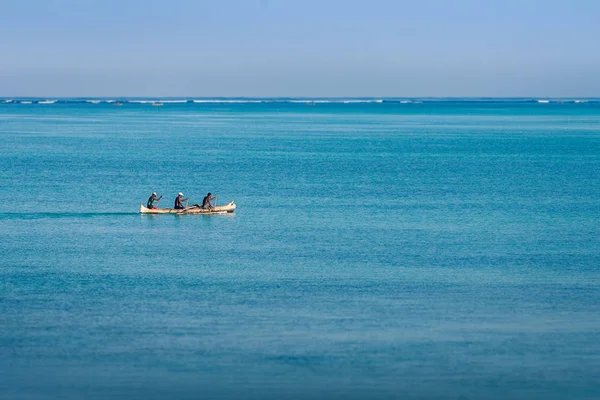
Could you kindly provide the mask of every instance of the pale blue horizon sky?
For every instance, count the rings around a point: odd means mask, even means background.
[[[2,0],[0,4],[0,24],[3,28],[3,38],[0,42],[0,96],[284,96],[343,96],[420,97],[428,96],[477,97],[543,96],[548,97],[600,97],[600,1],[588,0],[421,1],[245,0],[197,1],[115,0]]]

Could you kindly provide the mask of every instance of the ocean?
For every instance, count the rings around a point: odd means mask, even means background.
[[[422,101],[250,99],[164,103],[156,108],[143,99],[123,99],[123,106],[74,99],[49,102],[22,100],[0,103],[0,397],[4,399],[516,399],[598,399],[600,370],[600,102],[432,99]],[[158,207],[172,207],[178,191],[197,204],[208,191],[218,195],[217,204],[235,201],[238,208],[233,215],[139,215],[139,207],[153,191],[164,196]]]

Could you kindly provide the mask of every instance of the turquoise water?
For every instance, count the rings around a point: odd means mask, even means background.
[[[0,104],[0,254],[0,399],[314,398],[377,399],[597,399],[600,391],[600,103],[553,104],[446,101],[419,104],[379,103],[318,103],[313,106],[293,103],[149,104]],[[165,196],[159,206],[170,207],[179,190],[198,203],[207,192],[217,193],[219,205],[233,200],[239,205],[235,215],[204,216],[138,215],[138,206],[154,191]]]

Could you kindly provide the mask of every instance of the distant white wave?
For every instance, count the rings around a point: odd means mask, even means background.
[[[324,100],[321,102],[328,103],[342,103],[346,104],[365,103],[383,103],[383,100],[377,99],[349,99],[345,100]]]
[[[296,99],[291,100],[275,100],[276,102],[297,103],[338,103],[345,104],[366,103],[383,103],[383,99],[317,99],[313,100],[301,99],[303,100]]]
[[[128,100],[127,103],[148,104],[161,103],[165,104],[170,103],[186,103],[189,101],[185,99],[178,99],[174,100]]]
[[[384,101],[382,100],[361,100],[354,99],[350,100],[345,100],[341,101],[342,102],[345,104],[360,103],[381,103]],[[334,100],[330,101],[326,101],[324,102],[338,103],[340,102],[339,100]]]
[[[274,102],[289,103],[312,104],[321,104],[338,102],[341,103],[345,103],[346,101],[340,100],[336,101],[330,100],[277,100]],[[352,101],[347,101],[349,102],[351,102]]]
[[[292,104],[305,105],[334,104],[345,105],[373,103],[406,104],[437,103],[439,102],[456,103],[464,102],[469,103],[479,102],[483,103],[492,102],[511,103],[509,102],[525,103],[554,104],[571,103],[569,104],[591,103],[595,104],[600,103],[600,99],[588,98],[572,98],[568,99],[546,98],[487,99],[473,99],[469,98],[461,99],[432,98],[422,99],[398,98],[386,98],[382,99],[372,98],[268,98],[225,98],[198,98],[194,99],[176,98],[161,99],[157,98],[125,98],[120,100],[99,98],[69,98],[39,99],[12,99],[0,98],[0,104],[12,103],[49,105],[57,103],[62,104],[117,104],[126,103],[151,105],[156,104],[178,104],[182,106],[186,104],[232,104]]]
[[[305,104],[334,103],[346,104],[359,103],[382,103],[385,101],[381,99],[195,99],[191,102],[202,104],[209,104],[213,103],[218,104],[222,103],[226,104],[239,103],[282,103]]]
[[[241,100],[229,99],[225,100],[217,99],[202,99],[200,100],[192,100],[194,104],[195,103],[262,103],[265,101],[261,100]]]

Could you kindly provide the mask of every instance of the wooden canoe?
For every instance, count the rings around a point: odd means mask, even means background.
[[[143,214],[200,214],[204,215],[233,213],[236,209],[236,205],[233,201],[225,205],[213,207],[210,209],[204,209],[199,207],[193,206],[188,207],[184,209],[172,209],[166,208],[150,209],[146,207],[142,204],[140,204],[140,213]]]

